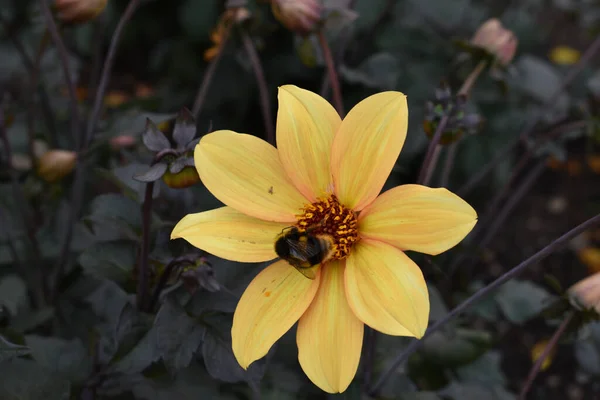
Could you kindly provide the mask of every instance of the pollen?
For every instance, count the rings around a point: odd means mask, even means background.
[[[325,234],[331,236],[335,247],[333,257],[335,259],[343,259],[348,256],[352,247],[359,239],[357,226],[358,224],[356,214],[350,209],[342,205],[334,195],[327,198],[320,199],[316,202],[305,206],[302,214],[297,215],[298,222],[297,225],[300,230],[305,231],[310,229],[311,233],[316,234]]]

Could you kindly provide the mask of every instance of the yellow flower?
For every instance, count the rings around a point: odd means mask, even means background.
[[[220,257],[241,262],[263,262],[277,258],[273,244],[282,230],[292,225],[302,229],[314,223],[316,233],[330,233],[335,241],[335,252],[332,259],[316,267],[315,280],[308,279],[284,260],[276,261],[256,276],[242,296],[234,314],[232,331],[233,353],[243,368],[266,355],[273,344],[298,321],[297,340],[300,363],[307,376],[321,389],[329,393],[343,392],[353,379],[360,361],[364,324],[389,335],[422,337],[428,324],[429,304],[427,287],[421,270],[403,251],[410,250],[436,255],[456,245],[472,230],[477,218],[474,208],[444,188],[434,189],[418,185],[406,185],[380,192],[401,151],[407,133],[408,115],[406,96],[398,92],[385,92],[373,95],[357,104],[342,121],[332,106],[318,95],[291,85],[279,88],[279,109],[277,117],[277,148],[253,136],[229,131],[217,131],[204,136],[195,149],[195,165],[205,186],[227,207],[185,216],[173,230],[171,238],[183,238],[195,246]]]
[[[577,50],[567,46],[557,46],[552,48],[549,54],[549,58],[553,63],[561,65],[572,65],[578,62],[582,54]]]
[[[52,183],[59,181],[71,173],[75,167],[77,160],[77,155],[75,152],[71,151],[57,149],[53,149],[46,152],[38,159],[38,175],[47,182]]]

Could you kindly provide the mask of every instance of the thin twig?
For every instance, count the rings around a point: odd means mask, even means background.
[[[192,109],[192,114],[194,118],[198,119],[200,111],[202,108],[209,86],[213,79],[214,73],[216,72],[216,68],[220,61],[224,52],[224,49],[229,40],[231,28],[231,24],[229,24],[222,34],[217,53],[210,62],[205,72],[200,86],[196,95]]]
[[[63,71],[65,76],[65,80],[69,95],[69,108],[71,120],[71,133],[72,139],[78,149],[80,141],[79,128],[80,117],[75,85],[70,71],[68,51],[61,36],[49,6],[49,0],[40,0],[42,10],[48,31],[56,47]]]
[[[439,144],[441,137],[449,119],[449,115],[444,115],[440,121],[431,140],[424,160],[421,168],[417,182],[422,185],[427,185],[436,166],[440,151]]]
[[[142,206],[142,243],[139,257],[139,261],[137,275],[137,304],[139,310],[145,310],[146,294],[148,287],[148,260],[150,244],[150,235],[152,211],[153,196],[154,182],[149,182],[146,184],[144,200]]]
[[[529,373],[526,381],[519,395],[519,400],[525,400],[526,396],[529,391],[545,360],[546,360],[553,348],[555,348],[560,338],[566,330],[574,315],[574,312],[569,312],[557,329],[532,367]]]
[[[505,160],[510,153],[516,146],[527,138],[534,130],[536,126],[546,111],[557,101],[564,90],[567,89],[588,62],[600,49],[600,35],[598,35],[594,41],[587,49],[577,64],[572,67],[565,76],[557,89],[539,109],[531,117],[517,138],[516,138],[496,153],[494,157],[488,164],[484,166],[463,185],[457,192],[461,197],[465,196],[478,184],[500,163]]]
[[[92,140],[98,119],[102,108],[104,95],[107,88],[117,50],[124,28],[139,5],[141,0],[131,0],[120,19],[113,34],[109,48],[103,67],[101,77],[95,97],[91,115],[88,121],[87,128],[84,137],[78,142],[82,145],[78,149],[80,153],[84,153]],[[68,269],[70,247],[75,223],[82,207],[85,178],[85,164],[79,161],[76,166],[74,180],[72,187],[70,214],[67,223],[67,228],[63,241],[59,258],[51,282],[53,292],[52,297],[56,296],[57,283],[64,270]]]
[[[585,231],[599,224],[600,224],[600,214],[596,215],[564,234],[527,259],[472,295],[431,326],[420,340],[416,340],[409,344],[389,365],[369,392],[373,396],[377,395],[383,384],[391,377],[392,373],[416,351],[424,344],[424,340],[435,332],[439,330],[452,320],[478,301],[491,294],[496,289],[506,282],[521,274],[524,270],[538,263],[566,244],[573,238]]]
[[[475,232],[475,238],[478,232],[485,232],[483,237],[478,241],[476,247],[484,249],[489,245],[514,208],[524,197],[546,168],[546,160],[542,160],[529,172],[520,185],[500,210],[499,212],[491,214],[486,214],[486,217],[494,217],[489,224],[485,223],[480,224]],[[475,258],[472,252],[459,254],[449,267],[449,274],[451,277],[460,265],[465,271],[469,271],[473,265]]]
[[[332,53],[327,40],[322,29],[317,34],[326,64],[327,72],[330,78],[330,81],[333,93],[333,102],[336,109],[341,118],[345,116],[342,96],[341,91],[340,82],[337,73]]]
[[[463,84],[457,93],[457,96],[468,96],[472,88],[480,74],[484,70],[487,65],[487,61],[480,61],[477,65],[465,80]]]
[[[259,56],[249,35],[242,27],[240,31],[244,47],[251,63],[255,76],[259,92],[259,97],[268,142],[275,146],[275,137],[272,114],[270,105],[268,88]]]

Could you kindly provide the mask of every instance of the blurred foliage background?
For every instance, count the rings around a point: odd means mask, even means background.
[[[107,1],[100,14],[77,21],[65,14],[72,1],[0,0],[0,128],[2,134],[0,180],[0,392],[1,399],[295,399],[332,397],[314,387],[298,367],[294,331],[287,333],[268,355],[244,372],[231,354],[231,317],[242,290],[265,265],[235,263],[204,254],[182,242],[168,240],[172,226],[186,214],[215,208],[221,204],[203,187],[189,161],[188,143],[175,143],[171,135],[175,120],[197,127],[196,139],[211,130],[228,129],[267,139],[275,124],[278,86],[292,83],[331,99],[333,86],[326,67],[327,56],[316,32],[321,32],[335,63],[345,111],[372,93],[396,89],[408,95],[410,119],[407,141],[386,187],[416,182],[431,138],[449,104],[460,108],[446,131],[429,185],[448,187],[472,203],[481,217],[477,227],[461,245],[435,258],[410,254],[423,269],[430,289],[431,321],[439,320],[461,301],[600,209],[599,95],[598,40],[600,5],[596,0],[354,0],[323,0],[321,18],[305,33],[288,29],[276,18],[268,1],[173,0]],[[600,327],[594,305],[566,288],[600,270],[600,231],[592,229],[435,332],[374,394],[368,389],[412,339],[369,334],[356,380],[341,397],[351,399],[514,399],[522,389],[531,368],[558,327],[565,326],[527,395],[536,399],[590,399],[600,397]],[[497,18],[519,40],[514,59],[499,63],[499,54],[470,40],[488,18]],[[170,139],[170,151],[150,141],[148,119]],[[483,66],[467,94],[454,96],[477,67]],[[146,301],[140,306],[140,280],[145,284]],[[144,278],[138,271],[149,253]]]

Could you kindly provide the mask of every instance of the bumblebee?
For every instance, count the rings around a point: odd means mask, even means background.
[[[277,238],[275,242],[275,252],[280,258],[285,260],[289,263],[305,276],[310,279],[315,279],[316,275],[316,267],[330,259],[334,253],[335,246],[332,236],[325,234],[312,234],[313,229],[309,228],[304,231],[299,230],[297,227],[292,226],[284,230]]]

